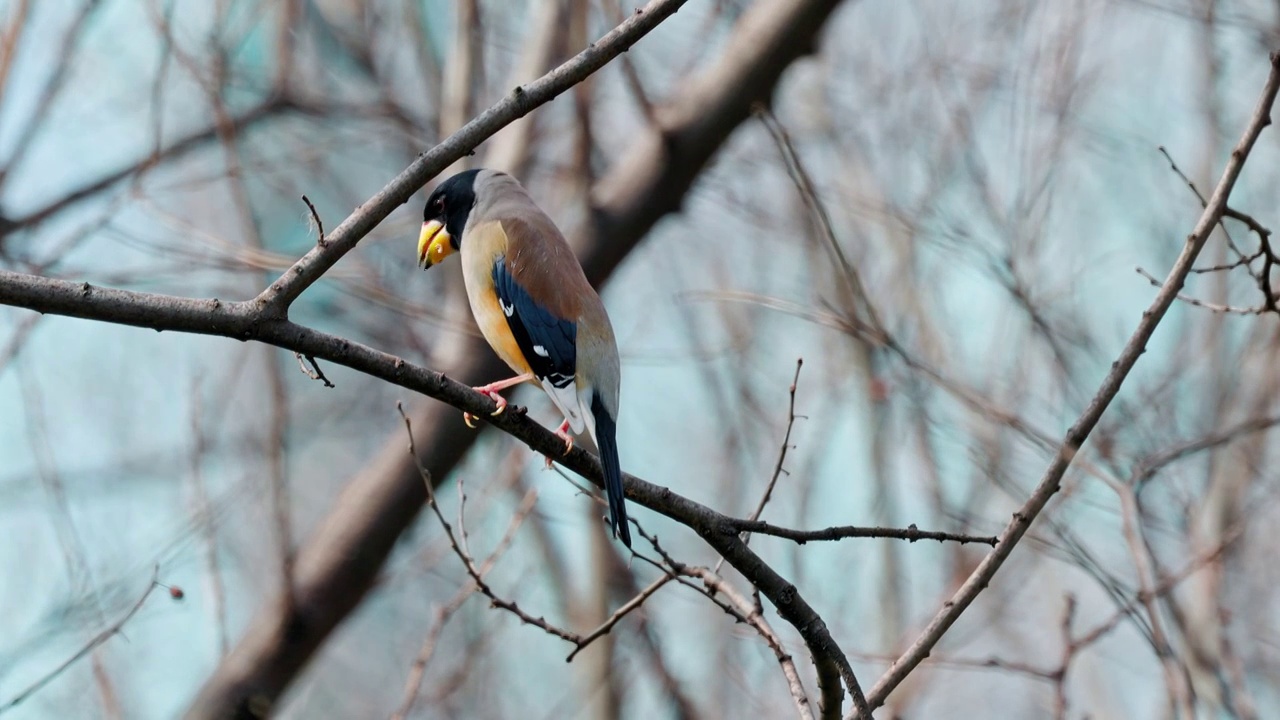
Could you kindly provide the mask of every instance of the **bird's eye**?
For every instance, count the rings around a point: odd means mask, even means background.
[[[435,208],[438,213],[443,213],[445,204],[443,198],[438,198],[435,203]]]

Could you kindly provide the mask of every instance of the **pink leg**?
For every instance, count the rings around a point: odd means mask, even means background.
[[[572,451],[574,444],[573,438],[568,432],[570,425],[568,419],[565,419],[554,433],[565,442],[565,449],[564,454],[567,455]],[[552,458],[548,455],[544,455],[546,463],[546,468],[550,469],[553,462]]]
[[[532,373],[525,373],[508,379],[481,386],[471,388],[477,392],[487,396],[497,404],[497,409],[491,413],[491,416],[497,416],[503,413],[508,403],[498,392],[533,379]],[[477,426],[473,424],[474,417],[469,413],[464,413],[464,422],[473,429]]]

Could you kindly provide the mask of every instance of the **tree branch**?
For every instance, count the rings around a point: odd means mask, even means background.
[[[0,218],[0,240],[12,232],[37,225],[72,206],[99,195],[125,180],[147,170],[163,160],[177,159],[219,138],[217,123],[186,134],[163,149],[108,173],[16,218]],[[241,132],[289,111],[304,109],[285,96],[273,96],[229,120],[230,128],[236,132]]]
[[[255,340],[342,365],[442,401],[458,409],[489,420],[490,424],[516,437],[540,454],[561,456],[564,441],[520,412],[489,416],[497,407],[491,399],[452,379],[364,345],[280,319],[264,317],[254,302],[222,303],[215,299],[190,299],[115,289],[0,270],[0,303],[46,312],[162,330],[174,330]],[[775,604],[780,615],[798,629],[810,648],[821,677],[823,668],[845,682],[856,702],[861,698],[857,683],[847,659],[814,609],[806,603],[795,587],[771,568],[737,536],[746,526],[759,533],[775,529],[765,523],[750,524],[719,513],[666,489],[626,474],[627,497],[690,527]],[[598,459],[578,447],[559,462],[603,488]],[[313,593],[297,581],[297,614],[305,614],[304,594]]]
[[[1163,285],[1150,306],[1143,314],[1136,328],[1086,409],[1068,431],[1056,454],[1033,493],[1013,516],[996,546],[982,561],[956,593],[943,606],[910,647],[886,672],[871,690],[868,699],[873,708],[882,705],[890,694],[931,651],[944,634],[988,584],[1059,487],[1068,467],[1108,407],[1146,347],[1147,343],[1178,294],[1208,238],[1226,210],[1229,196],[1260,133],[1271,122],[1270,115],[1280,84],[1280,53],[1272,53],[1269,78],[1243,135],[1232,152],[1219,182]]]
[[[706,567],[693,566],[677,561],[661,547],[657,538],[648,534],[637,523],[637,530],[656,550],[666,565],[659,564],[641,555],[637,555],[666,572],[666,577],[698,589],[680,576],[700,579],[703,585],[700,591],[714,603],[737,620],[753,627],[774,653],[778,661],[801,720],[813,720],[810,700],[801,680],[793,658],[786,650],[780,638],[767,621],[757,604],[746,597],[716,572]]]
[[[794,541],[799,544],[815,541],[834,541],[851,538],[876,538],[905,540],[913,543],[920,540],[931,540],[964,544],[974,543],[996,546],[998,538],[991,536],[979,536],[963,534],[920,530],[913,524],[905,528],[892,528],[849,526],[836,526],[818,530],[799,530],[775,526],[763,521],[744,519],[730,519],[729,524],[735,531],[773,536]]]
[[[78,661],[122,631],[124,627],[142,607],[156,587],[165,587],[158,582],[159,566],[155,566],[146,589],[130,608],[117,622],[94,637],[64,662],[41,677],[6,703],[0,706],[0,715],[15,708],[59,676]],[[181,590],[175,586],[169,589],[171,597],[178,601],[184,596]]]

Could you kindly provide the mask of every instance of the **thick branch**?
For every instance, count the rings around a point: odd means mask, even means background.
[[[558,436],[517,411],[493,417],[489,415],[496,407],[493,401],[452,379],[364,345],[277,318],[263,317],[256,302],[223,303],[215,299],[199,300],[114,289],[0,270],[0,303],[53,313],[162,330],[174,330],[255,340],[338,364],[435,398],[476,416],[490,418],[491,424],[523,441],[532,449],[547,456],[559,456],[565,446]],[[799,630],[820,669],[824,664],[850,688],[856,703],[862,698],[851,667],[819,616],[792,585],[752,551],[738,536],[743,521],[731,518],[657,485],[626,475],[627,498],[689,526],[773,603],[781,616]],[[293,614],[289,624],[296,633],[307,629],[308,615],[334,601],[306,579],[305,558],[300,556]],[[577,447],[560,462],[603,488],[598,459]],[[762,524],[752,530],[762,532],[769,526]]]
[[[1249,154],[1263,128],[1270,124],[1270,115],[1280,84],[1280,52],[1271,56],[1271,73],[1243,136],[1233,150],[1217,186],[1167,278],[1086,409],[1068,431],[1055,456],[1033,493],[1014,515],[994,549],[983,560],[952,598],[947,601],[917,639],[874,686],[868,698],[873,708],[882,705],[890,694],[931,651],[943,635],[989,583],[1040,512],[1059,488],[1062,479],[1075,456],[1112,401],[1146,347],[1147,342],[1177,296],[1209,236],[1224,214],[1230,194]]]

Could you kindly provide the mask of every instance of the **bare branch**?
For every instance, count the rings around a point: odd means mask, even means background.
[[[301,198],[307,206],[309,210],[311,219],[317,230],[317,245],[323,248],[327,245],[323,223],[315,206],[305,193]]]
[[[401,720],[407,716],[415,701],[427,666],[434,652],[435,646],[444,625],[452,614],[457,611],[468,598],[480,589],[473,575],[470,580],[462,586],[450,601],[433,611],[433,624],[414,662],[405,686],[401,705],[392,716],[392,720]],[[473,567],[481,578],[488,574],[511,545],[517,531],[532,511],[537,499],[537,491],[532,487],[520,502],[504,534],[488,557],[477,568],[467,554],[460,555],[469,572]],[[404,414],[403,409],[398,407],[409,431],[410,449],[412,453],[414,442],[409,418]],[[429,475],[423,467],[423,481],[429,492],[433,490]],[[432,494],[430,502],[437,515],[443,520]],[[456,554],[460,550],[455,543],[452,547]],[[453,540],[452,532],[447,532],[448,537]]]
[[[1267,308],[1262,306],[1245,308],[1208,302],[1182,293],[1177,293],[1176,299],[1197,307],[1219,313],[1243,315],[1260,315],[1267,312]],[[1142,268],[1137,266],[1136,272],[1150,282],[1153,286],[1158,288],[1162,287],[1162,282],[1157,278]]]
[[[148,585],[144,592],[118,621],[98,634],[64,662],[37,680],[0,707],[0,715],[15,708],[59,676],[75,663],[121,632],[125,626],[142,607],[156,587],[165,587],[170,591],[170,595],[176,600],[182,599],[183,595],[181,590],[175,587],[163,586],[158,581],[159,566],[155,566]]]
[[[1269,430],[1280,424],[1280,417],[1264,417],[1247,420],[1218,432],[1168,448],[1141,460],[1133,469],[1131,482],[1139,489],[1143,483],[1166,466],[1194,454],[1218,447],[1245,436]]]
[[[778,479],[784,471],[783,466],[790,444],[790,438],[796,417],[795,410],[795,400],[799,377],[803,364],[803,359],[798,357],[794,377],[789,389],[788,421],[779,454],[773,473],[762,497],[756,508],[748,519],[752,522],[757,521],[760,517],[771,496]],[[743,542],[749,542],[749,533],[745,533]]]
[[[0,239],[15,230],[35,226],[66,209],[98,195],[156,165],[159,161],[179,158],[218,138],[220,129],[215,125],[192,132],[178,139],[157,153],[150,153],[145,157],[106,174],[75,189],[21,216],[11,219],[0,218]],[[300,109],[298,105],[282,97],[272,97],[229,120],[232,130],[239,132],[290,111]]]
[[[658,566],[678,581],[678,576],[697,578],[702,582],[704,595],[732,616],[754,628],[774,653],[779,663],[801,720],[813,720],[811,702],[804,688],[794,661],[783,645],[781,639],[770,625],[757,605],[710,568],[687,565],[676,560],[662,548],[656,537],[646,534],[637,522],[637,532],[650,543],[663,559],[666,567]]]
[[[987,555],[955,594],[944,605],[909,648],[888,670],[871,690],[868,699],[872,707],[880,707],[889,695],[928,654],[950,627],[989,583],[1040,512],[1057,491],[1070,464],[1108,407],[1146,347],[1148,341],[1177,295],[1205,243],[1225,211],[1230,194],[1261,131],[1271,122],[1270,115],[1280,84],[1280,52],[1271,55],[1271,73],[1244,133],[1231,155],[1221,179],[1165,282],[1086,409],[1068,431],[1053,460],[1030,497],[1014,515],[992,552]]]
[[[1181,717],[1189,718],[1194,716],[1192,693],[1183,663],[1179,660],[1164,628],[1164,624],[1155,600],[1155,577],[1154,562],[1141,535],[1140,514],[1137,499],[1132,487],[1106,475],[1098,475],[1118,496],[1121,506],[1122,531],[1136,569],[1140,592],[1139,597],[1147,613],[1152,643],[1165,677],[1165,682],[1174,706]]]
[[[775,526],[763,521],[741,520],[733,519],[728,521],[729,526],[740,532],[769,535],[794,541],[799,544],[815,541],[835,541],[851,538],[874,538],[906,540],[913,543],[920,540],[931,540],[964,544],[974,543],[995,546],[998,538],[991,536],[978,536],[954,533],[918,530],[914,524],[904,528],[884,528],[849,526],[836,526],[818,530],[798,530]]]
[[[465,538],[465,528],[459,526],[459,533],[455,533],[439,508],[430,474],[417,460],[418,456],[413,437],[411,421],[398,402],[397,407],[409,436],[409,451],[415,462],[428,493],[428,505],[441,524],[454,552],[459,558],[470,576],[475,589],[489,598],[491,605],[511,613],[524,623],[540,628],[547,633],[575,644],[581,644],[580,636],[551,624],[542,617],[535,617],[520,609],[515,602],[498,597],[483,579],[488,568],[479,568],[465,546],[465,539],[459,542],[459,536]],[[514,531],[532,509],[533,500],[529,499],[523,512],[516,515],[508,532],[499,544],[499,549],[503,549],[514,535]],[[536,493],[531,491],[527,498],[536,499]],[[497,549],[491,557],[495,559],[500,553]]]
[[[629,613],[637,609],[650,597],[669,582],[673,578],[669,575],[664,575],[656,580],[619,608],[603,623],[594,630],[586,635],[582,636],[576,647],[566,658],[566,662],[571,662],[577,654],[595,640],[609,633],[616,624]]]

